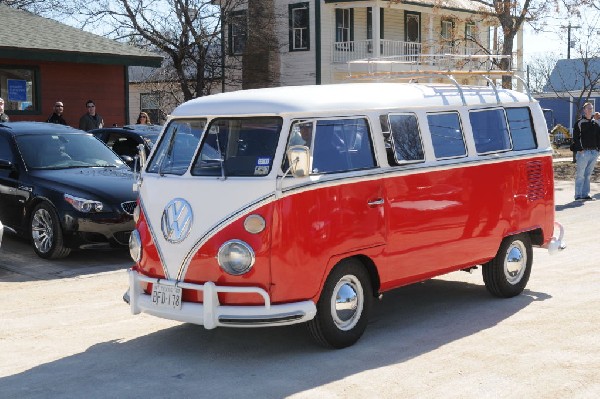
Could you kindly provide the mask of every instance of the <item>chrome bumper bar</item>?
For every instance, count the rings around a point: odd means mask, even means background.
[[[564,228],[561,223],[555,221],[554,224],[555,230],[553,235],[551,239],[548,244],[544,246],[550,254],[554,254],[565,249],[566,248],[566,244],[564,240]],[[558,237],[556,235],[558,229]]]
[[[132,314],[147,313],[158,317],[201,325],[208,329],[212,329],[220,326],[237,327],[257,327],[286,325],[305,322],[315,317],[316,307],[313,301],[304,301],[291,303],[272,305],[267,292],[259,287],[240,287],[218,286],[211,282],[196,284],[147,277],[129,268],[129,289],[125,294],[123,298],[130,306]],[[180,310],[176,309],[160,308],[153,304],[150,296],[143,291],[140,282],[177,286],[181,288],[195,290],[203,292],[203,303],[183,302]],[[219,303],[218,296],[220,292],[247,294],[258,294],[264,299],[264,305],[239,306],[224,306]]]

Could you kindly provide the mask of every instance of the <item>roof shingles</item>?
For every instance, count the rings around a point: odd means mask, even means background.
[[[45,60],[54,60],[60,54],[59,58],[73,62],[105,63],[131,65],[160,66],[162,57],[148,51],[125,44],[75,28],[47,18],[0,4],[0,49],[0,58],[35,58]],[[18,53],[22,57],[15,57]]]

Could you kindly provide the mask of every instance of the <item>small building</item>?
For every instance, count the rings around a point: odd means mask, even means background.
[[[585,102],[588,101],[594,104],[594,111],[600,111],[600,58],[590,58],[588,59],[563,59],[558,61],[551,73],[542,93],[535,94],[535,98],[539,101],[542,108],[551,110],[554,117],[554,124],[560,124],[572,131],[574,125]]]
[[[97,111],[103,118],[106,126],[131,123],[129,108],[129,83],[128,66],[141,66],[160,67],[163,58],[148,51],[99,36],[37,15],[0,4],[0,95],[5,101],[5,111],[12,121],[26,120],[45,121],[52,112],[54,103],[59,100],[65,104],[64,117],[69,125],[78,127],[79,118],[86,112],[85,103],[88,99],[95,100]]]

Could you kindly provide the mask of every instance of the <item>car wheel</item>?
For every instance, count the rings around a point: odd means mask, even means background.
[[[55,211],[48,203],[42,202],[35,207],[31,217],[31,237],[36,254],[42,258],[47,259],[56,259],[63,258],[69,255],[72,249],[64,247],[63,242],[63,236],[59,221]]]
[[[482,270],[484,282],[487,289],[492,295],[505,298],[513,297],[520,294],[524,289],[529,279],[531,271],[533,257],[532,246],[530,238],[526,233],[505,238],[502,242],[496,256],[491,260],[482,266]]]
[[[308,322],[308,328],[313,338],[320,344],[326,347],[339,348],[347,347],[355,343],[362,335],[366,328],[373,299],[372,288],[368,272],[362,263],[355,259],[346,259],[335,266],[326,281],[318,303],[316,316]]]

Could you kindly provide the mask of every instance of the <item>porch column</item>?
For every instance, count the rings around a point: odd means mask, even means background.
[[[378,59],[381,55],[381,50],[380,29],[380,23],[381,25],[380,16],[380,7],[377,2],[372,8],[372,29],[373,51],[373,57]]]
[[[516,65],[512,68],[516,67],[517,71],[515,72],[522,78],[524,78],[523,73],[524,73],[523,56],[523,24],[517,32],[517,42],[516,61]],[[517,80],[517,91],[524,92],[523,84],[521,80]]]

